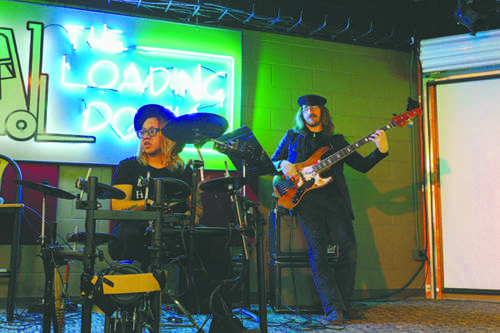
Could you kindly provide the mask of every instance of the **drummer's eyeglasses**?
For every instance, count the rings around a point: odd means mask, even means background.
[[[151,138],[156,136],[158,132],[160,132],[161,129],[159,128],[151,127],[148,129],[143,129],[139,131],[137,131],[137,136],[142,139],[143,138],[144,138],[147,133],[150,138]]]

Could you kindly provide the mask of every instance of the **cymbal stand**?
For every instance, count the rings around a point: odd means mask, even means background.
[[[45,277],[45,281],[44,294],[42,304],[43,309],[42,332],[45,333],[50,333],[53,326],[53,333],[58,333],[62,331],[57,320],[56,307],[56,301],[54,291],[55,272],[56,268],[55,248],[52,243],[52,241],[48,242],[45,241],[45,237],[44,236],[41,251],[41,255],[43,262]],[[43,223],[46,222],[44,218]]]
[[[198,193],[198,188],[199,176],[204,183],[204,162],[201,153],[201,147],[203,142],[194,145],[197,151],[199,159],[192,162],[193,163],[192,186],[190,208],[190,226],[191,232],[196,222],[197,197]]]
[[[255,214],[256,236],[257,264],[258,292],[258,296],[259,304],[258,308],[259,316],[260,333],[268,333],[267,324],[267,308],[266,299],[265,280],[264,257],[264,247],[263,242],[265,233],[264,230],[265,219],[258,209],[258,203],[255,203],[246,198],[244,188],[243,186],[243,195],[241,198],[244,214],[245,227],[248,228],[248,212],[250,211]],[[249,279],[249,260],[247,256],[243,263],[244,279],[243,283],[248,283]],[[245,246],[246,244],[246,237],[244,229],[242,231],[242,239]]]
[[[250,173],[254,176],[264,175],[277,172],[273,164],[252,132],[246,125],[236,130],[220,137],[214,140],[214,149],[229,156],[235,166],[238,167],[241,163],[243,167],[248,167]],[[263,227],[265,220],[259,215],[256,222],[257,228],[256,237],[257,235],[257,268],[259,296],[259,319],[261,333],[267,333],[267,308],[266,303],[265,280],[264,257],[263,241],[264,233]]]
[[[264,230],[265,219],[260,211],[257,209],[256,232],[257,266],[258,285],[259,315],[259,321],[260,333],[268,333],[267,322],[267,313],[266,292],[266,288],[264,262],[264,246],[263,242],[265,233]]]
[[[83,296],[81,322],[81,333],[91,333],[92,310],[93,302],[92,300],[94,287],[92,281],[95,274],[95,257],[96,247],[94,239],[96,228],[96,221],[94,218],[94,212],[98,209],[97,196],[97,177],[93,176],[88,176],[87,201],[80,203],[81,208],[86,209],[86,215],[85,226],[86,236],[84,249],[83,266],[83,271],[81,277],[80,289]]]
[[[193,272],[194,236],[194,227],[196,223],[197,197],[198,192],[199,172],[202,182],[204,179],[204,164],[200,149],[203,144],[203,142],[194,145],[198,153],[199,160],[192,161],[193,168],[191,197],[190,204],[190,220],[188,233],[189,235],[189,242],[186,256],[188,263],[188,272]],[[170,298],[184,314],[192,324],[191,326],[182,325],[182,327],[195,327],[198,333],[203,333],[204,331],[197,323],[191,314],[176,297],[172,291],[167,288],[167,293]],[[161,326],[172,326],[174,325],[164,324]],[[157,232],[158,236],[159,232]]]
[[[247,242],[248,221],[247,216],[247,207],[245,195],[245,185],[243,185],[241,189],[237,186],[233,187],[229,184],[228,191],[233,210],[240,232],[243,255],[242,253],[242,267],[241,278],[242,288],[241,292],[243,305],[248,308],[250,305],[248,294],[249,288],[249,275],[250,271],[249,264],[250,257]],[[243,161],[242,174],[243,184],[246,184],[245,178],[246,176],[246,168],[245,161]],[[226,177],[230,176],[226,166]],[[243,196],[240,195],[240,189],[243,194]]]
[[[56,236],[48,238],[51,240],[47,243],[45,233],[46,207],[46,193],[43,193],[42,200],[42,213],[41,240],[41,253],[44,269],[45,278],[44,295],[42,303],[43,310],[42,331],[44,333],[50,333],[52,325],[54,333],[57,333],[61,331],[57,321],[55,301],[54,288],[55,271],[56,267],[55,262],[55,248],[52,246]],[[48,181],[44,178],[41,183],[47,185]]]
[[[247,238],[246,233],[248,225],[246,204],[246,200],[239,200],[238,193],[237,189],[230,192],[230,199],[233,204],[234,210],[235,208],[235,213],[239,227],[242,232],[240,233],[242,238],[242,244],[244,255],[244,259],[247,260],[249,259],[249,255],[248,250],[246,239]],[[245,184],[246,175],[246,163],[247,162],[243,161],[242,174],[243,184]],[[246,184],[242,186],[243,196],[244,198],[246,193],[245,188]],[[243,210],[244,214],[241,214]]]
[[[160,251],[161,245],[161,227],[163,220],[163,214],[160,213],[160,217],[152,221],[153,223],[153,233],[152,244],[150,249],[153,253],[152,268],[153,273],[160,275],[162,274],[161,263],[161,255]],[[171,291],[167,287],[166,291],[171,299],[179,308],[186,316],[193,325],[186,327],[193,327],[197,329],[197,332],[204,332],[201,328],[196,322],[189,311],[182,305]],[[158,181],[155,185],[156,192],[155,193],[155,202],[162,202],[164,195],[163,188]],[[153,208],[160,209],[163,209],[161,204],[157,206],[153,205]],[[157,327],[159,328],[153,327],[155,332],[159,332],[161,324]],[[196,212],[196,205],[193,211]],[[191,220],[193,225],[195,220]],[[190,247],[190,251],[194,248]],[[195,176],[193,173],[193,180]],[[146,194],[146,201],[148,197]],[[192,238],[190,242],[192,245]],[[160,316],[161,313],[157,315]],[[148,178],[149,180],[149,173]]]

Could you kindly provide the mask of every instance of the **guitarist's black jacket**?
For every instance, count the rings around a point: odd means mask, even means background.
[[[353,210],[345,177],[343,172],[345,164],[362,173],[366,173],[380,161],[388,155],[388,153],[382,153],[376,148],[372,153],[365,157],[355,151],[333,165],[321,174],[323,178],[331,176],[334,177],[327,185],[308,191],[295,209],[300,209],[301,204],[312,205],[321,209],[321,205],[327,204],[331,204],[333,199],[339,197],[343,199],[343,204],[348,215],[349,213],[354,220]],[[335,134],[331,136],[327,135],[322,132],[314,133],[305,128],[301,131],[289,130],[285,134],[271,158],[276,168],[280,171],[280,161],[286,160],[294,164],[305,162],[319,149],[326,146],[331,147],[329,151],[322,156],[322,159],[331,154],[349,145],[349,144],[343,135]],[[311,161],[311,165],[316,162]]]

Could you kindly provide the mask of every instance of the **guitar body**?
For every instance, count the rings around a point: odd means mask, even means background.
[[[282,175],[276,176],[274,177],[273,182],[274,194],[278,201],[278,205],[287,209],[292,209],[298,204],[304,195],[306,193],[310,190],[324,186],[332,180],[332,177],[322,178],[319,173],[316,172],[313,167],[329,149],[329,147],[324,147],[317,150],[308,160],[293,165],[296,167],[300,179],[296,186]]]

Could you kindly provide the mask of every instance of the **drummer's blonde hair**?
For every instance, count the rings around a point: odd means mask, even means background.
[[[156,134],[161,136],[161,140],[162,162],[165,164],[167,169],[171,171],[176,170],[180,168],[184,168],[184,162],[179,154],[183,147],[179,145],[175,142],[162,135],[161,132]],[[139,145],[139,150],[137,159],[144,165],[149,165],[148,160],[148,156],[142,148],[142,144]],[[161,128],[166,125],[166,119],[154,117],[158,119]]]

